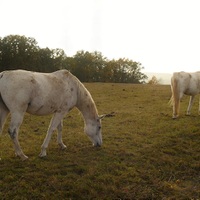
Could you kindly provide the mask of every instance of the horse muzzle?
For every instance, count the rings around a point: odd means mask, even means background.
[[[102,140],[100,140],[94,143],[93,144],[94,147],[101,147],[102,143]]]
[[[101,144],[97,143],[92,145],[95,147],[101,147]]]

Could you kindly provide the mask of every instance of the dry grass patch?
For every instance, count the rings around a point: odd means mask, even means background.
[[[68,147],[65,151],[61,151],[57,146],[56,141],[56,133],[52,138],[47,152],[48,156],[43,159],[38,158],[40,147],[45,136],[50,117],[38,117],[27,115],[21,128],[19,139],[24,152],[29,156],[29,160],[22,163],[19,159],[14,157],[14,153],[11,141],[6,132],[8,125],[7,123],[3,134],[0,138],[0,189],[0,199],[7,199],[122,199],[200,199],[200,118],[197,114],[198,104],[196,101],[191,112],[194,113],[189,117],[184,115],[189,99],[185,97],[181,103],[181,114],[180,118],[176,120],[172,120],[172,109],[168,104],[171,95],[170,86],[160,86],[125,84],[95,83],[87,83],[86,86],[91,93],[96,103],[100,114],[115,112],[115,116],[106,118],[102,121],[103,127],[103,146],[100,148],[93,148],[90,141],[83,132],[83,120],[78,110],[74,110],[64,119],[64,129],[63,140]]]

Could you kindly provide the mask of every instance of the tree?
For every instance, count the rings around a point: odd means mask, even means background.
[[[158,85],[159,84],[159,80],[155,77],[157,76],[152,76],[151,80],[148,81],[148,84],[154,85]]]
[[[144,83],[147,76],[140,72],[143,68],[141,64],[125,58],[116,60],[109,60],[103,56],[101,52],[94,51],[94,52],[83,51],[79,51],[72,57],[67,57],[64,50],[58,48],[54,49],[44,48],[40,48],[34,38],[16,35],[10,35],[0,39],[0,67],[1,71],[5,70],[14,69],[24,69],[33,71],[46,72],[52,72],[61,69],[67,69],[69,70],[82,81],[87,82],[97,82],[101,81],[106,82],[131,83]]]
[[[7,36],[2,39],[0,37],[0,64],[1,70],[18,69],[25,69],[34,71],[45,72],[50,72],[55,71],[59,69],[64,68],[64,61],[66,57],[65,53],[62,49],[56,48],[58,49],[40,48],[39,47],[35,39],[23,36],[15,35],[10,35],[8,36]]]
[[[106,62],[106,58],[104,58],[100,52],[96,52],[91,53],[87,51],[86,52],[82,51],[78,51],[73,58],[74,58],[74,65],[72,71],[81,81],[92,82],[96,81],[100,81],[102,80],[103,72],[103,68]]]
[[[52,56],[53,60],[54,70],[63,69],[65,67],[64,62],[64,61],[67,57],[64,51],[65,50],[63,50],[59,48],[55,48],[57,49],[53,49],[52,52]]]
[[[1,62],[0,60],[1,68],[2,70],[19,68],[26,69],[31,66],[33,66],[35,65],[33,55],[37,52],[39,48],[35,39],[33,38],[27,38],[24,36],[14,35],[10,35],[1,39],[0,52],[0,56]]]
[[[110,81],[113,82],[134,83],[144,83],[146,78],[148,77],[144,74],[140,72],[142,68],[140,63],[138,63],[128,59],[119,59],[117,60],[113,60],[109,61],[106,67],[106,70],[107,72],[110,76]],[[111,71],[108,73],[109,69]]]
[[[48,48],[41,48],[43,49],[39,49],[38,53],[37,51],[36,62],[35,71],[44,72],[50,72],[55,71],[54,68],[52,55],[53,53],[51,52],[53,51]]]

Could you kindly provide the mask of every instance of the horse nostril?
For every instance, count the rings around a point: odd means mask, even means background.
[[[92,145],[95,147],[100,147],[102,146],[98,143]]]

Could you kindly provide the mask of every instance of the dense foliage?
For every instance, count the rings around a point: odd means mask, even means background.
[[[73,57],[69,57],[65,54],[64,50],[57,48],[58,49],[41,48],[38,46],[37,41],[33,38],[17,35],[10,35],[0,39],[0,71],[14,69],[24,69],[33,71],[46,72],[51,72],[60,69],[67,69],[77,76],[81,81],[88,82],[111,82],[134,83],[144,83],[145,79],[147,79],[147,76],[141,72],[142,67],[140,63],[127,59],[109,60],[105,57],[99,52],[78,51]]]

